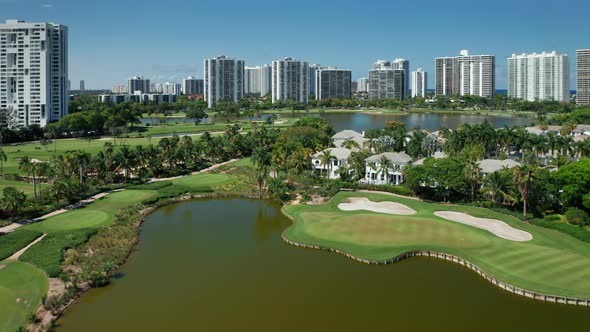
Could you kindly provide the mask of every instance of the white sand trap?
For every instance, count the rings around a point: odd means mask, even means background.
[[[533,236],[529,233],[512,227],[506,223],[502,221],[494,219],[478,218],[463,213],[450,211],[436,211],[435,215],[444,219],[486,230],[501,238],[519,242],[524,242],[532,240]]]
[[[373,202],[366,198],[355,197],[347,198],[347,203],[340,203],[338,206],[339,209],[345,211],[350,211],[365,210],[380,213],[400,215],[411,215],[416,214],[416,211],[402,204],[393,202]]]

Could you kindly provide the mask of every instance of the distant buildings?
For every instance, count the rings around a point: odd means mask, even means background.
[[[204,97],[211,109],[218,101],[232,101],[237,103],[244,97],[244,60],[232,59],[222,55],[214,58],[204,60]]]
[[[361,78],[357,81],[358,85],[357,90],[359,92],[368,92],[368,78]]]
[[[555,100],[558,101],[569,101],[570,95],[569,56],[554,51],[549,53],[514,54],[508,60],[508,97],[523,99],[529,101]]]
[[[435,59],[435,67],[436,85],[435,89],[436,95],[445,95],[449,96],[458,95],[462,96],[469,95],[484,97],[492,97],[495,93],[495,56],[491,55],[469,55],[468,50],[462,50],[459,56],[453,57],[440,57]]]
[[[5,24],[0,24],[0,62],[1,66],[0,75],[0,110],[6,114],[0,126],[23,127],[35,124],[44,126],[51,122],[56,121],[68,114],[69,93],[68,74],[68,28],[63,25],[48,23],[29,23],[18,20],[7,20]]]
[[[418,97],[425,98],[427,91],[427,72],[420,68],[413,72],[412,73],[412,97],[414,98]]]
[[[80,80],[79,89],[81,91],[85,91],[85,82],[84,80]]]
[[[125,85],[116,85],[115,87],[114,85],[111,91],[113,92],[111,93],[118,94],[123,94],[128,93],[127,88]]]
[[[250,95],[254,95],[265,96],[271,93],[272,67],[268,65],[263,66],[245,67],[245,94]]]
[[[353,93],[358,91],[358,81],[353,81],[355,80],[351,81],[351,90]]]
[[[405,78],[404,85],[406,90],[405,91],[404,96],[407,97],[409,96],[410,82],[410,64],[408,60],[397,58],[399,59],[395,59],[392,63],[393,68],[399,70],[404,70],[404,80]]]
[[[308,62],[301,61],[290,58],[286,58],[281,60],[272,61],[272,102],[292,100],[293,101],[301,103],[307,103],[308,101],[310,90],[309,86],[310,80],[309,76],[310,71]]]
[[[352,76],[352,71],[350,70],[330,68],[323,68],[316,71],[316,100],[332,99],[351,98],[352,94],[352,88],[351,84]]]
[[[157,104],[164,103],[172,103],[177,101],[177,95],[159,94],[142,94],[138,93],[136,94],[102,94],[98,96],[98,101],[103,103],[107,103],[116,104],[127,102],[142,103],[153,103]]]
[[[317,75],[317,71],[322,68],[320,64],[314,64],[309,66],[309,94],[312,94],[317,100],[316,83]]]
[[[373,65],[373,69],[369,71],[368,85],[369,99],[398,99],[402,100],[406,98],[405,75],[405,69],[395,69],[391,62],[382,60],[380,60]]]
[[[128,86],[127,90],[129,94],[134,94],[137,92],[144,94],[142,93],[148,93],[151,91],[150,88],[150,80],[142,77],[137,76],[139,77],[133,77],[129,79],[128,80]]]
[[[577,105],[584,106],[590,105],[590,49],[576,50],[577,85],[576,88],[576,101]]]
[[[199,95],[203,95],[204,93],[204,80],[191,77],[189,77],[182,80],[182,94],[188,96]]]
[[[176,83],[167,82],[163,84],[163,89],[162,93],[166,95],[172,95],[179,96],[182,94],[181,91],[182,87],[180,83]]]

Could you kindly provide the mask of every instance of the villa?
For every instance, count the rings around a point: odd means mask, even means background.
[[[313,171],[320,171],[321,173],[325,173],[329,171],[330,178],[337,179],[335,178],[340,178],[339,171],[340,167],[347,167],[348,163],[348,159],[351,157],[352,150],[340,147],[335,148],[329,148],[312,155],[311,159],[312,163],[312,167]],[[329,151],[333,157],[329,165],[324,165],[321,158],[323,151]]]
[[[334,145],[339,148],[343,146],[343,145],[346,141],[351,140],[357,143],[361,149],[364,145],[368,140],[369,139],[364,138],[364,135],[355,131],[351,130],[344,130],[335,134],[332,138]]]
[[[485,159],[477,162],[479,166],[481,172],[484,177],[492,173],[494,173],[503,169],[509,169],[522,165],[518,162],[510,159],[500,160],[489,159]]]
[[[394,185],[399,185],[404,182],[403,168],[410,164],[412,160],[412,158],[404,152],[386,152],[381,154],[375,155],[365,159],[366,167],[366,175],[365,179],[359,182],[375,185],[383,185],[387,184]],[[383,156],[390,161],[391,166],[387,168],[387,172],[382,171],[380,162]]]

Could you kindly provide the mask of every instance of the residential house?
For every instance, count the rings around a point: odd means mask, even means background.
[[[333,136],[332,137],[333,142],[336,147],[342,147],[344,143],[348,140],[350,140],[354,141],[358,144],[360,148],[363,148],[368,139],[364,138],[364,135],[355,131],[351,130],[344,130],[337,133]]]
[[[486,177],[485,176],[503,169],[510,169],[521,165],[520,163],[511,159],[500,160],[490,159],[486,159],[476,162],[479,166],[482,176]]]
[[[350,156],[352,152],[351,150],[344,148],[339,147],[337,148],[329,148],[324,151],[330,151],[333,157],[329,165],[324,165],[321,158],[323,151],[321,151],[313,155],[311,159],[312,163],[312,167],[313,171],[318,171],[324,174],[329,171],[330,178],[336,179],[340,177],[339,169],[343,167],[347,167]]]
[[[386,152],[381,154],[375,155],[365,159],[366,167],[366,176],[364,180],[361,180],[362,183],[377,185],[383,185],[388,184],[395,185],[399,185],[404,182],[404,176],[403,171],[404,167],[411,163],[412,158],[404,152]],[[380,162],[382,157],[387,158],[392,165],[387,168],[387,172],[383,172],[382,167]]]

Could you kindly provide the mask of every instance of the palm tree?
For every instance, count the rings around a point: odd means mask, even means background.
[[[525,222],[527,219],[527,201],[530,187],[534,179],[534,167],[533,167],[527,163],[514,167],[514,182],[521,196],[523,204],[523,215]]]
[[[475,159],[469,158],[466,161],[466,166],[464,170],[464,177],[466,181],[470,183],[471,189],[471,197],[473,203],[475,199],[475,193],[479,184],[481,180],[481,172],[480,168]]]
[[[4,150],[0,148],[0,176],[3,176],[3,163],[7,161],[7,156]]]
[[[327,176],[326,189],[329,190],[329,186],[330,172],[332,167],[332,163],[331,163],[334,158],[334,157],[331,152],[331,149],[325,149],[320,155],[320,161],[322,166],[322,170],[325,166],[327,170]]]
[[[256,168],[257,174],[257,180],[259,192],[259,197],[262,197],[265,185],[265,179],[269,172],[270,167],[272,163],[271,153],[267,147],[259,147],[254,150],[252,156],[252,160]]]
[[[117,169],[122,170],[124,174],[125,182],[128,182],[129,174],[130,170],[134,167],[135,163],[135,155],[131,149],[128,146],[124,145],[117,152],[115,155],[115,159],[118,165]]]
[[[24,206],[26,202],[27,198],[25,193],[19,191],[13,187],[7,187],[3,189],[2,209],[6,211],[11,215],[17,215]]]
[[[482,192],[486,194],[487,198],[495,204],[500,203],[500,198],[504,202],[512,199],[510,192],[510,179],[506,176],[510,174],[505,171],[500,171],[494,172],[486,176],[483,180]]]
[[[28,156],[24,156],[19,162],[19,170],[27,174],[27,176],[31,176],[33,184],[34,194],[34,198],[37,199],[37,191],[36,176],[34,168],[35,163],[31,162],[30,158]]]
[[[389,159],[384,155],[382,155],[378,161],[379,165],[377,172],[379,174],[380,172],[384,178],[387,184],[389,181],[389,170],[394,168],[393,164],[390,159]]]
[[[79,175],[79,183],[84,183],[84,178],[86,171],[86,170],[90,164],[91,160],[91,157],[89,153],[79,150],[73,154],[73,164],[77,166]]]
[[[360,149],[360,145],[355,141],[351,139],[346,139],[342,144],[343,147],[349,149],[349,150],[356,149]]]

